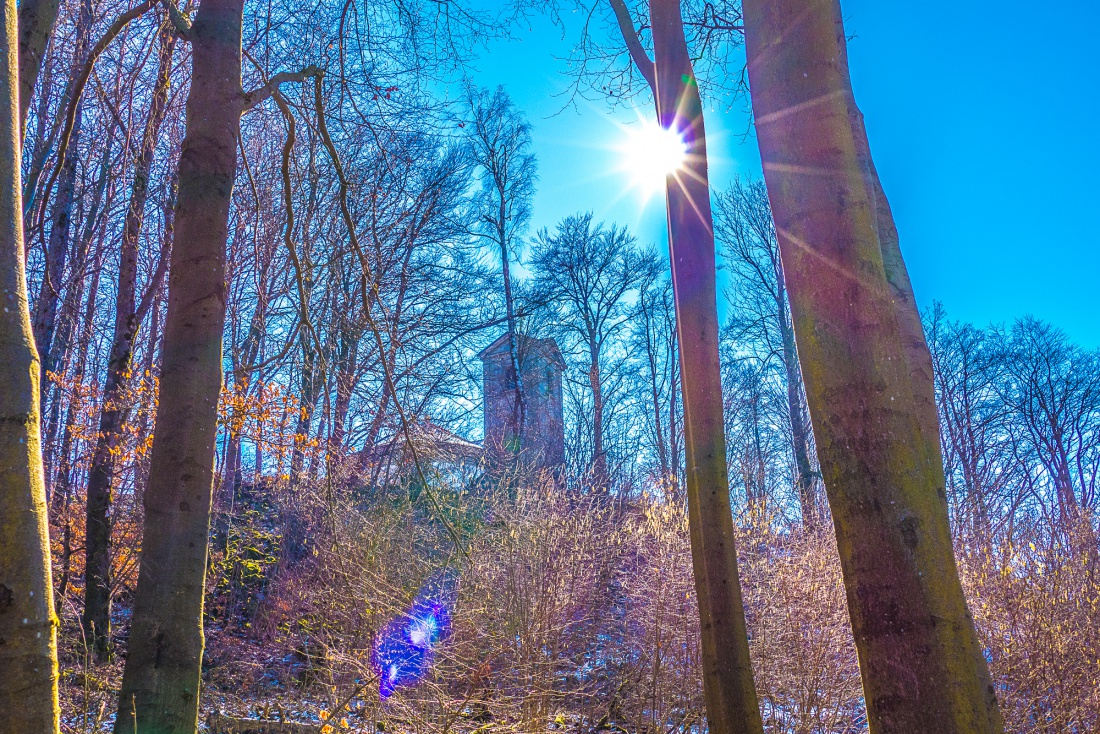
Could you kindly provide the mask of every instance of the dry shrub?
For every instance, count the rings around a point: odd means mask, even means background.
[[[608,727],[641,732],[690,732],[706,722],[701,687],[697,613],[686,519],[681,505],[643,498],[627,501],[579,495],[549,481],[513,478],[490,486],[433,485],[431,492],[443,510],[435,509],[425,490],[412,485],[363,494],[299,488],[293,497],[310,521],[314,552],[294,565],[281,563],[256,611],[252,629],[284,662],[280,685],[331,700],[371,678],[369,663],[372,638],[385,623],[406,609],[423,581],[443,566],[460,571],[451,634],[426,680],[381,702],[374,682],[355,707],[355,719],[368,728],[379,721],[402,730],[443,734],[452,730],[535,732],[551,730],[590,731]],[[757,682],[770,732],[850,732],[863,727],[859,683],[834,545],[828,533],[781,533],[762,525],[741,530],[739,539]],[[456,551],[440,512],[463,539],[464,552]],[[302,675],[311,666],[323,669],[324,674]]]
[[[514,476],[479,483],[431,472],[429,488],[416,483],[369,489],[317,482],[293,488],[270,487],[265,512],[237,507],[231,549],[279,535],[278,554],[264,556],[263,585],[238,589],[252,565],[217,553],[214,564],[227,578],[212,581],[212,615],[207,703],[241,710],[265,697],[315,714],[359,690],[346,715],[352,728],[428,734],[567,731],[588,734],[604,729],[651,734],[690,734],[705,726],[696,605],[688,530],[681,505],[645,497],[627,500],[582,495],[539,478]],[[1097,730],[1100,633],[1094,535],[1055,543],[1035,541],[979,547],[960,541],[959,564],[991,666],[1010,732],[1079,733]],[[866,730],[862,691],[832,528],[801,530],[747,517],[738,529],[737,541],[754,670],[766,731],[778,734],[852,734]],[[382,702],[369,659],[377,630],[406,609],[426,579],[445,567],[457,574],[452,635],[441,646],[426,679]],[[309,540],[301,552],[285,553],[288,522],[297,537]]]
[[[768,524],[756,523],[740,529],[738,545],[754,673],[766,727],[770,732],[795,734],[860,732],[866,729],[861,683],[836,544],[830,528],[812,531],[778,532]]]
[[[1078,734],[1100,731],[1100,571],[1096,563],[1096,535],[1090,527],[1063,538],[1050,539],[1049,534],[1033,531],[1019,535],[1013,543],[1005,541],[976,547],[959,546],[960,571],[986,654],[1009,733]]]
[[[633,664],[622,710],[629,728],[640,731],[663,732],[690,731],[704,720],[705,712],[701,684],[701,654],[698,630],[698,615],[686,518],[680,505],[643,500],[624,526],[629,545],[619,572],[626,603],[627,626]]]

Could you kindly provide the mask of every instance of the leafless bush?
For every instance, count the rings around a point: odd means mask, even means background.
[[[1004,541],[980,550],[959,550],[961,574],[988,659],[1009,732],[1068,733],[1100,731],[1100,605],[1100,571],[1095,564],[1096,536],[1091,526],[1072,533],[1067,541],[1049,540],[1049,535],[1034,531],[1019,535],[1015,542]]]
[[[755,675],[763,714],[769,731],[794,734],[856,732],[866,729],[860,679],[835,541],[830,530],[780,533],[767,524],[758,523],[742,529],[739,545]]]

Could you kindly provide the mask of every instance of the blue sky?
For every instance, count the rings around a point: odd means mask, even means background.
[[[952,317],[984,324],[1031,314],[1054,323],[1087,348],[1100,347],[1100,237],[1097,220],[1100,209],[1100,71],[1095,34],[1100,26],[1100,6],[1084,2],[1056,2],[1038,6],[1015,1],[962,3],[930,0],[920,3],[843,0],[854,90],[867,121],[873,154],[901,233],[903,250],[921,307],[941,300]],[[503,84],[532,121],[534,146],[540,162],[540,181],[534,209],[535,227],[548,226],[576,211],[591,210],[600,218],[629,226],[643,240],[665,246],[663,205],[658,197],[646,204],[622,168],[622,126],[637,114],[592,102],[561,111],[570,79],[564,75],[571,40],[542,20],[516,32],[519,40],[497,43],[478,64],[480,85]],[[722,188],[736,175],[759,175],[758,153],[743,105],[709,111],[707,118],[712,184]],[[650,100],[641,100],[643,114],[651,114]]]

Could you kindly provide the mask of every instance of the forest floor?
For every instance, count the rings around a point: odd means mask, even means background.
[[[321,730],[332,711],[354,692],[355,684],[340,686],[321,680],[304,656],[281,646],[273,647],[248,634],[207,625],[203,667],[203,690],[200,703],[200,732],[212,731],[207,722],[213,716],[288,722],[311,725]],[[124,658],[117,653],[109,664],[94,665],[84,651],[79,624],[69,616],[63,623],[60,645],[62,732],[66,734],[90,734],[113,731],[118,692],[121,687]],[[333,729],[352,732],[381,731],[373,716],[357,699],[342,707]],[[121,608],[115,614],[118,622],[129,615],[129,608]]]

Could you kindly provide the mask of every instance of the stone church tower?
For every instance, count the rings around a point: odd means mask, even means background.
[[[521,446],[523,459],[537,467],[548,468],[563,465],[565,460],[562,379],[566,364],[554,339],[538,339],[517,334],[517,348],[526,406],[525,427],[523,441],[517,441],[518,418],[516,407],[516,382],[506,333],[479,354],[483,364],[484,426],[484,447],[487,453],[498,451],[512,451]]]

